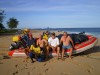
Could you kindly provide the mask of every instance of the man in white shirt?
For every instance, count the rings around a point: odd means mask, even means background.
[[[59,53],[60,49],[59,45],[60,43],[58,38],[56,36],[55,38],[55,33],[54,32],[50,35],[52,36],[48,39],[49,49],[51,48],[54,54],[55,53],[57,49],[57,57],[59,60]]]

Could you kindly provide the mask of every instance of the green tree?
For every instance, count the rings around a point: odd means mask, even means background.
[[[3,22],[5,16],[4,12],[5,11],[0,9],[0,29],[1,29],[5,28],[2,22]]]
[[[8,22],[7,23],[7,24],[10,29],[17,28],[19,21],[16,21],[18,20],[14,18],[10,18]]]
[[[5,28],[1,22],[0,24],[0,30]]]

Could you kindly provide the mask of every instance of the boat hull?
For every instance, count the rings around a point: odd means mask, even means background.
[[[93,36],[88,35],[89,40],[84,42],[80,44],[76,44],[75,46],[75,50],[73,50],[72,54],[77,54],[87,50],[93,47],[94,47],[97,42],[97,38]],[[24,49],[18,49],[11,51],[7,54],[10,56],[15,56],[17,57],[22,56],[20,57],[26,56],[25,51],[24,53]],[[67,56],[70,52],[70,50],[65,50],[65,54],[67,54]],[[53,56],[57,56],[57,53],[52,53],[49,55]]]

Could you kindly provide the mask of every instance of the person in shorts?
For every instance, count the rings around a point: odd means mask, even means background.
[[[61,38],[60,43],[62,43],[62,60],[64,60],[64,56],[65,50],[69,49],[70,51],[69,57],[71,58],[73,47],[74,49],[74,44],[70,36],[68,36],[67,32],[64,32],[62,37]]]

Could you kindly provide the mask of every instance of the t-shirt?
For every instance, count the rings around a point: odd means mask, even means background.
[[[32,39],[28,39],[27,44],[29,47],[33,44],[35,45],[36,43],[36,41],[33,37]]]
[[[48,42],[51,46],[56,47],[58,44],[59,46],[59,40],[56,36],[53,40],[51,36],[48,40]]]

